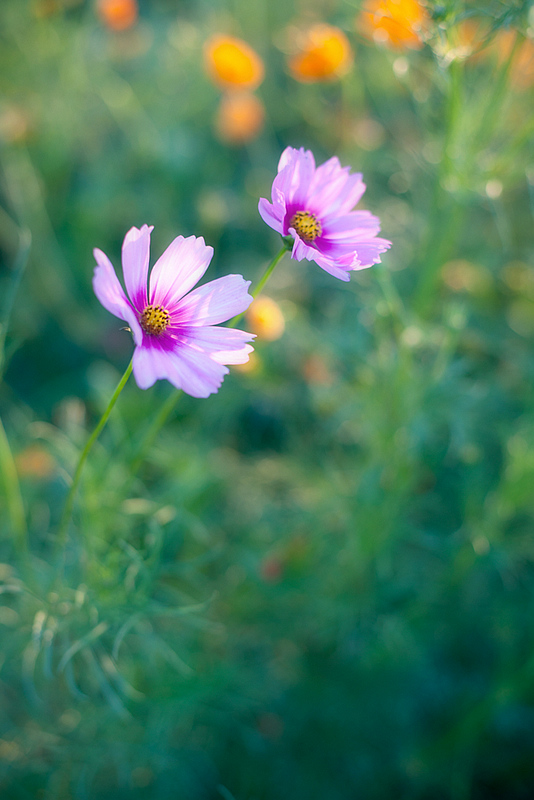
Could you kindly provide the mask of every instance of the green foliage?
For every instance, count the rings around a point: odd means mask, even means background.
[[[9,800],[171,800],[336,800],[367,799],[522,800],[534,794],[534,455],[533,136],[532,6],[524,2],[429,2],[429,27],[422,50],[390,51],[363,38],[355,21],[360,3],[141,2],[138,24],[120,33],[105,29],[92,2],[80,0],[2,0],[0,7],[0,367],[0,632],[0,796]],[[280,152],[287,145],[311,147],[319,163],[334,154],[365,176],[365,206],[381,217],[384,236],[394,241],[382,264],[340,283],[310,263],[283,258],[265,288],[285,313],[286,333],[276,341],[257,340],[253,369],[231,371],[218,394],[206,400],[174,399],[166,383],[143,392],[129,382],[86,463],[64,549],[57,529],[75,467],[131,356],[131,337],[99,305],[91,290],[92,247],[101,247],[118,266],[121,240],[131,225],[154,224],[153,259],[177,233],[203,235],[216,252],[208,279],[234,271],[256,282],[281,244],[257,214],[257,199],[268,195]],[[267,122],[259,136],[240,146],[222,141],[213,124],[221,95],[204,74],[202,44],[216,30],[242,36],[263,56],[267,77],[256,93],[265,105]],[[344,28],[356,53],[349,74],[332,83],[299,84],[286,71],[287,25],[302,27],[319,19]],[[465,21],[479,22],[481,34],[470,50],[460,35]],[[516,47],[503,42],[518,29]]]

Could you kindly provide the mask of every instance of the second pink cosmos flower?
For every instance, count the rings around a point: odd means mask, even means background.
[[[253,348],[248,343],[255,335],[239,330],[215,326],[245,311],[253,300],[247,291],[250,284],[239,275],[226,275],[190,291],[207,270],[213,254],[213,248],[206,246],[203,238],[177,236],[152,268],[148,288],[148,275],[151,227],[144,225],[139,229],[134,227],[127,233],[122,246],[122,263],[126,295],[107,256],[99,249],[93,250],[97,265],[94,272],[93,287],[98,299],[106,309],[129,325],[134,339],[133,373],[139,388],[147,389],[160,379],[166,379],[176,387],[195,397],[206,397],[218,390],[228,369],[225,365],[246,363]]]
[[[341,167],[338,157],[333,157],[317,168],[312,151],[287,147],[281,155],[277,174],[272,187],[272,203],[262,197],[259,202],[259,212],[265,222],[284,237],[289,236],[293,237],[292,256],[295,260],[311,259],[330,274],[345,281],[349,280],[349,271],[363,269],[381,261],[380,255],[391,246],[391,242],[376,236],[380,229],[380,219],[365,210],[352,210],[366,189],[360,173],[350,174],[350,167]]]

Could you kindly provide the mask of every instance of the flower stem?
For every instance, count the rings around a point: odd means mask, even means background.
[[[28,535],[24,509],[17,471],[7,436],[3,425],[0,419],[0,469],[3,475],[7,508],[12,528],[16,550],[24,561],[28,555]]]
[[[253,298],[257,297],[265,285],[267,281],[277,265],[284,255],[284,254],[292,249],[293,243],[288,241],[288,239],[284,239],[284,242],[282,248],[269,264],[252,293]]]
[[[85,462],[93,445],[103,429],[120,394],[132,373],[133,363],[132,359],[115,390],[106,409],[102,415],[99,422],[87,442],[80,456],[69,492],[66,499],[65,504],[59,526],[56,544],[56,549],[59,551],[63,549],[66,541],[68,527],[72,514],[75,496],[78,487]]]
[[[264,287],[275,268],[284,255],[292,248],[293,242],[289,242],[288,239],[284,239],[283,245],[281,249],[269,264],[251,294],[254,299],[257,297]],[[242,318],[246,312],[242,312],[231,320],[228,327],[234,328]]]

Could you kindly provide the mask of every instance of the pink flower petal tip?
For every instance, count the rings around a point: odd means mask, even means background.
[[[95,249],[96,266],[93,279],[94,291],[101,304],[114,315],[128,323],[134,339],[133,371],[138,387],[147,389],[160,379],[166,379],[177,388],[195,397],[207,397],[218,390],[228,369],[226,365],[246,363],[253,348],[247,343],[256,337],[252,333],[216,325],[246,311],[252,300],[247,288],[251,285],[239,275],[227,275],[193,289],[207,270],[214,250],[206,245],[203,238],[177,236],[153,267],[149,278],[150,227],[144,224],[140,229],[132,228],[126,235],[122,249],[122,268],[127,294],[118,279],[112,264],[102,251]]]
[[[342,280],[349,280],[349,272],[369,267],[380,262],[380,254],[390,248],[391,242],[377,236],[380,229],[380,220],[368,211],[363,210],[353,211],[354,207],[361,198],[366,188],[361,174],[350,174],[350,167],[342,167],[336,156],[316,168],[313,154],[308,150],[287,147],[282,154],[272,188],[272,203],[262,197],[259,202],[259,213],[265,222],[284,237],[293,238],[292,257],[299,261],[303,259],[312,260],[329,273]]]

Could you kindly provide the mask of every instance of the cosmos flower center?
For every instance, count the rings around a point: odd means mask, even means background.
[[[316,238],[322,234],[322,227],[316,216],[310,212],[306,211],[299,211],[294,214],[289,223],[289,227],[294,229],[305,242],[313,242]]]
[[[165,331],[170,321],[170,314],[163,306],[148,305],[138,319],[143,330],[150,335],[159,335]]]

